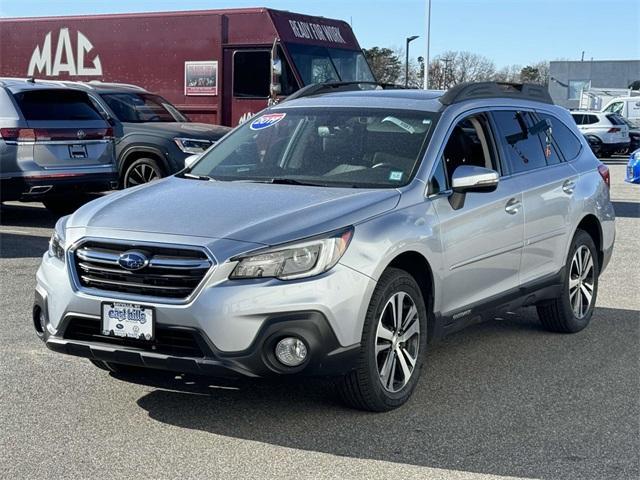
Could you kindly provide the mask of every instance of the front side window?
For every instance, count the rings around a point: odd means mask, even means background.
[[[621,114],[623,110],[623,106],[624,106],[623,102],[614,102],[605,109],[603,110],[606,112]]]
[[[572,114],[572,116],[577,125],[581,125],[585,123],[585,115],[581,114]]]
[[[207,153],[192,168],[191,175],[205,176],[224,181],[251,181],[271,183],[298,183],[322,186],[392,188],[407,184],[418,166],[437,118],[437,113],[360,109],[295,108],[291,109],[274,109],[240,126],[228,137]]]
[[[493,115],[498,131],[501,142],[510,166],[510,170],[514,173],[524,172],[546,166],[547,163],[545,154],[538,136],[540,132],[533,128],[537,124],[528,112],[514,111],[495,111]]]
[[[243,98],[265,98],[269,97],[271,53],[267,50],[252,50],[250,51],[235,51],[233,57],[233,96]]]
[[[448,184],[451,185],[453,174],[457,168],[464,165],[477,166],[494,170],[498,170],[497,163],[487,119],[483,113],[467,117],[456,124],[449,136],[442,155]]]
[[[362,52],[358,51],[297,44],[287,44],[286,47],[291,57],[295,67],[298,71],[302,80],[305,85],[320,83],[340,81],[371,81],[375,80]]]
[[[160,96],[144,93],[128,93],[109,93],[101,94],[102,98],[120,121],[127,123],[164,122],[182,122],[187,121],[172,104]]]

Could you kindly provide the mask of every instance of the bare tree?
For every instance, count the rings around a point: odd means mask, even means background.
[[[447,89],[454,85],[465,82],[473,82],[490,80],[494,78],[496,71],[494,62],[484,56],[469,52],[447,51],[435,57],[429,67],[430,87],[440,89]]]
[[[520,73],[523,68],[519,65],[508,65],[498,70],[494,75],[494,80],[501,82],[508,82],[517,83],[521,81]]]

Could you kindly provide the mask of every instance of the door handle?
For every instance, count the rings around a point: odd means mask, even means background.
[[[571,180],[567,180],[562,184],[562,189],[566,194],[571,195],[574,191],[576,185],[575,181]]]
[[[513,215],[517,213],[520,209],[521,205],[521,202],[516,198],[511,198],[507,203],[505,207],[505,211],[509,214]]]

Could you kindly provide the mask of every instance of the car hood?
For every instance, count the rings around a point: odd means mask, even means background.
[[[106,229],[226,239],[272,245],[329,231],[357,223],[392,209],[398,204],[400,193],[394,189],[368,189],[332,188],[255,183],[203,181],[170,177],[165,179],[104,196],[80,208],[69,220],[66,228]]]
[[[201,123],[185,122],[147,122],[145,123],[124,123],[124,128],[126,133],[145,133],[166,136],[170,136],[201,139],[217,140],[231,130],[229,127]]]

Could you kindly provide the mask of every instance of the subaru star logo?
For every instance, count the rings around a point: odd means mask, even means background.
[[[81,140],[85,138],[86,136],[86,132],[83,130],[78,130],[77,133],[77,138]]]
[[[123,268],[128,270],[133,271],[139,270],[145,267],[149,264],[149,259],[144,252],[131,250],[121,254],[118,260],[119,265]]]

